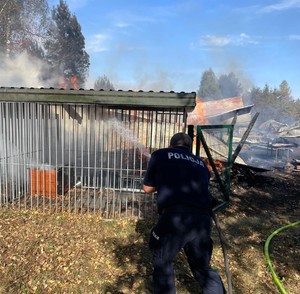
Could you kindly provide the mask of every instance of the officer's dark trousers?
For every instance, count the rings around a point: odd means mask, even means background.
[[[211,229],[211,218],[209,214],[193,210],[189,211],[177,211],[176,209],[167,211],[161,215],[156,226],[152,230],[149,242],[149,246],[152,253],[152,260],[154,268],[153,275],[153,288],[155,294],[172,294],[176,293],[173,265],[173,259],[179,252],[183,248],[188,260],[192,272],[195,278],[199,282],[204,294],[220,294],[225,292],[222,282],[217,272],[210,267],[210,261],[212,253],[212,241],[210,237]]]

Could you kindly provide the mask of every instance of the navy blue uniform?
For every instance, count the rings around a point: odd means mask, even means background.
[[[149,186],[156,187],[157,191],[157,203],[158,211],[160,215],[157,223],[151,232],[149,243],[150,250],[152,251],[152,260],[154,268],[153,275],[153,283],[154,293],[169,294],[174,294],[176,292],[173,268],[173,260],[180,250],[183,248],[194,276],[201,286],[205,294],[209,293],[213,294],[226,293],[218,273],[210,268],[210,261],[213,247],[210,236],[211,232],[211,219],[210,215],[211,207],[211,202],[208,191],[208,185],[210,174],[207,168],[202,160],[195,156],[185,147],[177,147],[175,148],[166,148],[155,151],[152,155],[144,179],[144,185]]]

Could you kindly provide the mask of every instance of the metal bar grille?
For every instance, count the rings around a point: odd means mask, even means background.
[[[155,195],[143,194],[142,189],[142,181],[151,152],[159,148],[166,147],[172,135],[177,132],[185,130],[185,113],[180,109],[148,110],[125,109],[89,104],[82,105],[72,104],[54,104],[11,102],[0,102],[0,207],[11,204],[15,207],[22,208],[50,210],[54,212],[65,211],[76,213],[90,212],[106,219],[129,217],[147,218],[155,213]]]

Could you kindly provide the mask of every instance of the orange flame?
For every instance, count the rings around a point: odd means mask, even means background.
[[[69,81],[70,81],[71,88],[78,90],[79,88],[79,87],[77,83],[77,77],[75,76],[71,76]]]
[[[216,159],[213,160],[215,166],[218,171],[220,171],[226,167],[226,163]],[[212,173],[213,169],[208,159],[209,158],[202,158],[202,159],[206,164],[208,168]]]
[[[205,111],[204,102],[199,99],[201,98],[197,97],[196,98],[196,105],[194,110],[197,114],[199,118],[198,119],[198,124],[207,124],[208,121],[207,120],[205,116]]]
[[[80,89],[80,88],[77,83],[77,78],[76,76],[72,76],[68,79],[69,78],[61,78],[58,85],[60,89],[61,88],[64,89],[71,88],[76,90]]]
[[[205,116],[205,111],[204,102],[201,101],[199,97],[196,97],[196,105],[193,111],[192,112],[188,114],[188,118],[187,121],[188,125],[201,125],[209,123]]]

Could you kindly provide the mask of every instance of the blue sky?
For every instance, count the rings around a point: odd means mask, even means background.
[[[300,98],[300,0],[229,0],[225,1],[209,0],[153,0],[149,1],[127,0],[66,0],[71,12],[75,14],[82,28],[82,32],[85,37],[86,49],[90,56],[90,75],[86,88],[92,88],[94,80],[99,76],[106,75],[117,89],[127,90],[182,91],[189,92],[198,90],[202,73],[210,67],[217,76],[234,72],[246,89],[254,85],[262,88],[266,83],[272,88],[278,88],[283,79],[288,81],[294,98]],[[49,0],[50,7],[58,4],[59,0]]]

